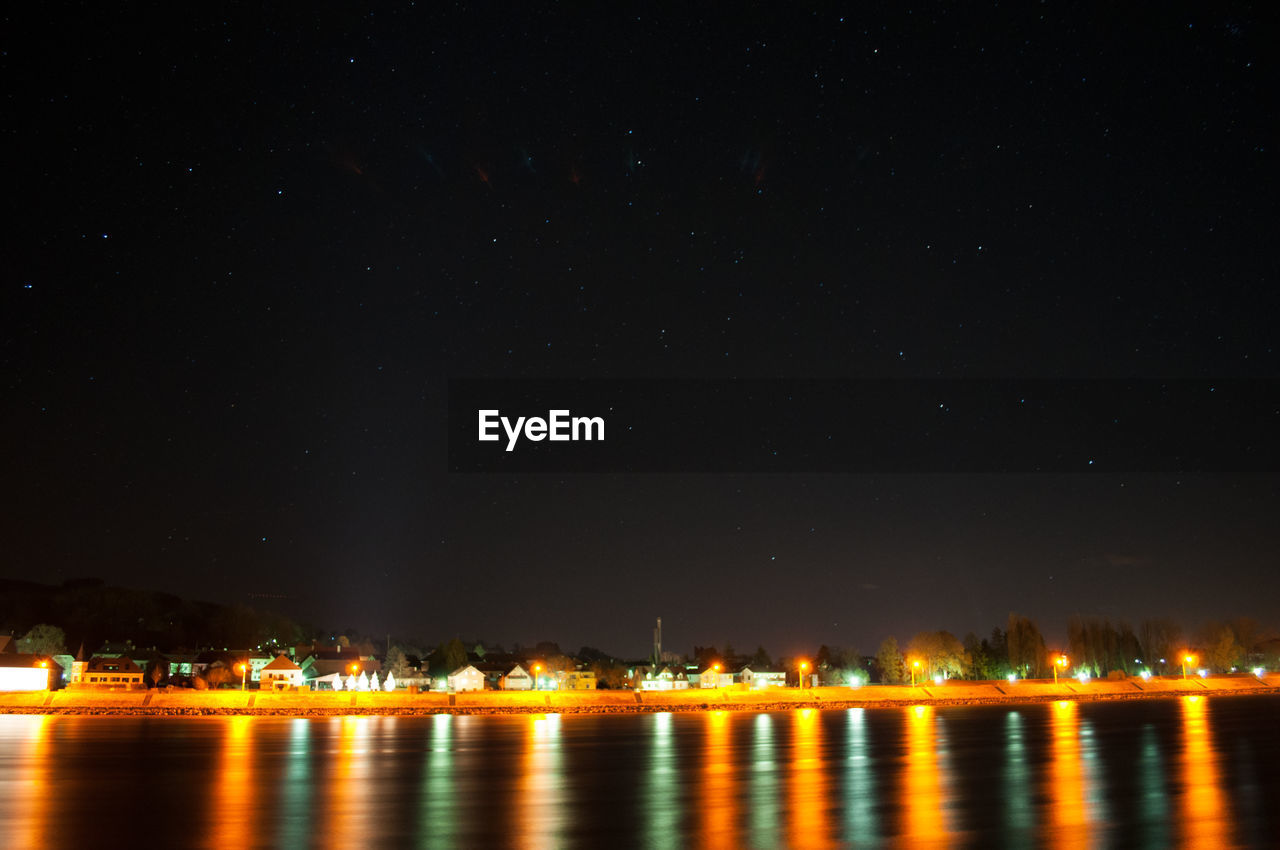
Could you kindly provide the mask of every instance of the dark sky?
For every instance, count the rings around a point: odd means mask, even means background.
[[[288,612],[317,623],[440,640],[454,635],[645,654],[654,617],[663,616],[669,648],[715,643],[785,652],[832,642],[873,652],[881,637],[938,628],[985,633],[1016,609],[1061,636],[1070,613],[1202,620],[1249,613],[1276,627],[1278,479],[1275,474],[921,475],[460,475],[445,471],[449,378],[1278,378],[1276,19],[1254,4],[1122,8],[1073,4],[862,4],[844,15],[781,4],[695,10],[611,4],[452,6],[428,3],[360,10],[29,5],[5,15],[0,62],[9,171],[0,342],[5,458],[1,575],[54,581],[83,576],[225,602],[283,593]]]

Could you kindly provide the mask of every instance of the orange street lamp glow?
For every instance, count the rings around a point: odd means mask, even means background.
[[[1185,653],[1183,659],[1182,671],[1184,680],[1187,676],[1187,667],[1190,665],[1194,665],[1197,657],[1191,653]]]
[[[800,676],[799,687],[803,689],[804,687],[804,674],[808,667],[807,661],[800,661],[799,664],[799,670]]]
[[[538,664],[534,664],[533,668],[534,674],[533,689],[536,690],[538,689],[538,675],[542,669],[542,665]]]
[[[242,691],[246,690],[245,689],[246,683],[247,669],[247,665],[242,662],[239,666],[242,673]]]
[[[916,686],[916,675],[922,665],[918,659],[912,659],[911,679],[912,687]]]
[[[1058,682],[1058,668],[1061,667],[1065,673],[1065,671],[1068,665],[1068,660],[1067,656],[1060,654],[1055,658],[1053,666],[1055,686]]]

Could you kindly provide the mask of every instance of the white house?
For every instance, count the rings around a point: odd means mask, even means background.
[[[303,684],[303,674],[300,666],[291,660],[285,655],[281,654],[272,661],[261,668],[260,681],[260,687],[264,689],[281,690],[298,687]]]
[[[530,690],[533,686],[533,682],[532,677],[522,666],[517,664],[511,670],[501,677],[500,682],[500,687],[504,690]]]
[[[690,686],[684,672],[674,673],[670,667],[665,667],[656,675],[648,671],[641,683],[641,689],[647,691],[683,690]]]
[[[786,676],[785,672],[754,670],[748,666],[741,669],[739,676],[741,680],[748,688],[757,689],[772,687],[786,687]]]
[[[484,675],[475,667],[470,664],[460,668],[449,675],[447,680],[449,689],[456,692],[469,691],[480,691],[484,689]]]

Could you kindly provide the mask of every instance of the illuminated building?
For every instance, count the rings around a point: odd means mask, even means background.
[[[456,692],[484,690],[484,675],[474,665],[464,665],[448,675],[448,688]]]
[[[303,684],[303,676],[301,668],[285,655],[281,654],[261,669],[260,686],[265,689],[282,690],[299,687]]]

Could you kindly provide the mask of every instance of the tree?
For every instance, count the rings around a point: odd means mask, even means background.
[[[217,689],[222,685],[233,680],[232,671],[220,661],[212,664],[205,670],[203,678],[210,689]]]
[[[404,651],[398,646],[393,646],[387,656],[387,668],[390,673],[394,675],[396,679],[403,679],[408,678],[410,674],[408,660]]]
[[[19,652],[50,656],[65,653],[65,634],[61,628],[48,624],[39,624],[34,626],[22,637],[17,642]]]
[[[162,681],[167,677],[167,669],[168,665],[161,658],[153,658],[148,664],[145,672],[146,678],[150,683],[151,687],[158,687]]]
[[[763,646],[758,646],[756,651],[749,660],[748,665],[757,670],[769,670],[772,666],[772,661],[769,655]]]
[[[904,681],[904,670],[903,657],[895,637],[890,636],[884,639],[876,655],[876,662],[879,669],[881,682],[889,684],[897,684]]]
[[[721,653],[715,646],[703,646],[695,645],[693,651],[692,659],[701,671],[710,667],[714,663],[721,660]]]
[[[442,643],[432,655],[429,661],[431,675],[435,677],[447,676],[467,664],[467,655],[465,647],[459,639],[455,638],[447,642]]]
[[[914,659],[918,658],[922,662],[926,675],[931,677],[939,674],[951,677],[959,677],[965,675],[970,662],[960,641],[947,631],[923,632],[915,636],[909,645],[908,654]]]
[[[1248,656],[1255,652],[1261,639],[1262,631],[1257,621],[1251,617],[1241,616],[1230,621],[1229,625],[1235,636],[1236,641],[1240,646],[1245,656],[1245,664],[1248,665]]]
[[[1143,620],[1140,629],[1141,642],[1144,650],[1143,658],[1154,671],[1162,675],[1179,668],[1178,658],[1183,642],[1181,626],[1174,620],[1167,618]]]
[[[1045,644],[1037,626],[1029,619],[1012,612],[1009,616],[1006,634],[1009,662],[1014,671],[1023,677],[1041,678],[1045,669],[1046,659]]]
[[[979,640],[974,633],[967,634],[964,642],[965,650],[970,659],[969,678],[988,680],[1004,678],[1009,671],[1007,645],[1004,639],[1004,632],[997,627],[993,630],[992,637]]]
[[[627,668],[610,660],[598,660],[591,663],[591,669],[595,674],[598,687],[606,689],[619,689],[625,687],[627,683]]]
[[[1208,669],[1220,672],[1228,672],[1243,661],[1244,651],[1238,642],[1232,629],[1224,624],[1209,628],[1205,637],[1202,662]]]

